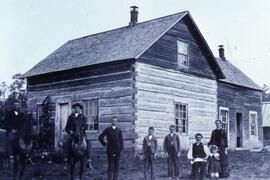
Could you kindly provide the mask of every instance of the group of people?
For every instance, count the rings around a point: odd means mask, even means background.
[[[208,175],[213,179],[221,177],[229,177],[229,170],[227,156],[227,150],[228,146],[227,139],[227,135],[225,131],[222,127],[222,123],[220,120],[216,120],[216,128],[212,133],[211,138],[207,146],[200,141],[203,137],[202,133],[197,133],[195,136],[196,141],[189,148],[187,156],[192,165],[192,171],[191,173],[192,179],[205,179],[208,166]],[[103,130],[103,131],[98,138],[100,142],[107,150],[108,170],[107,175],[109,180],[117,180],[118,178],[119,161],[124,147],[122,132],[118,125],[117,117],[113,117],[111,120],[111,125]],[[176,128],[173,124],[169,128],[169,134],[164,139],[163,148],[167,159],[168,169],[168,175],[169,179],[179,179],[179,159],[181,155],[181,143],[178,134],[175,132]],[[146,180],[155,180],[155,161],[158,150],[158,142],[157,138],[154,134],[154,127],[148,127],[148,134],[144,137],[142,145],[142,154],[144,158],[144,174]],[[72,139],[72,135],[78,127],[80,129],[85,133],[88,125],[85,117],[82,112],[83,108],[81,104],[77,103],[72,106],[74,111],[68,118],[65,129],[68,134],[67,143],[66,141],[67,146],[70,146]],[[14,103],[14,109],[7,114],[6,119],[7,124],[6,129],[11,141],[15,140],[14,134],[21,128],[23,127],[23,115],[20,113],[18,105],[20,104]],[[87,142],[88,151],[87,155],[88,161],[88,167],[92,168],[90,156],[90,141]]]
[[[211,179],[217,179],[220,177],[225,178],[229,176],[229,169],[227,157],[227,150],[228,146],[227,141],[227,136],[225,131],[222,127],[222,123],[220,120],[216,120],[216,129],[212,133],[208,146],[203,144],[201,140],[204,136],[200,133],[195,134],[196,142],[189,147],[187,157],[190,161],[192,166],[191,177],[196,180],[206,178],[207,173],[207,163],[208,165],[208,174]],[[169,129],[169,133],[164,139],[163,147],[167,160],[168,171],[168,175],[169,179],[179,179],[179,159],[181,155],[180,140],[179,136],[175,132],[175,126],[171,125]],[[148,127],[148,135],[144,138],[143,143],[143,150],[142,150],[144,158],[144,174],[146,180],[155,180],[154,167],[154,162],[156,155],[158,144],[157,139],[154,135],[154,127]]]
[[[222,129],[222,123],[220,120],[216,120],[216,129],[212,133],[208,146],[204,145],[200,140],[204,137],[200,132],[195,135],[196,142],[189,147],[187,157],[190,161],[192,165],[192,170],[191,175],[193,179],[205,179],[207,172],[207,163],[208,165],[208,173],[211,179],[222,177],[229,177],[229,170],[227,156],[227,150],[228,146],[227,141],[227,135],[224,129]],[[121,129],[116,125],[118,124],[117,117],[113,117],[111,121],[111,125],[103,130],[103,131],[99,136],[99,141],[107,150],[108,170],[107,175],[109,180],[114,180],[118,179],[119,160],[122,154],[124,142]],[[164,139],[163,148],[167,159],[168,169],[168,175],[169,179],[179,179],[179,159],[181,155],[181,143],[178,134],[175,132],[176,128],[173,124],[169,128],[169,134]],[[148,127],[148,135],[145,136],[142,143],[142,154],[144,158],[144,175],[146,180],[155,180],[155,161],[158,150],[158,142],[157,138],[154,134],[154,127]],[[66,126],[66,130],[69,134],[73,131],[71,127],[75,128],[76,121],[84,119],[82,114],[78,114],[83,107],[79,104],[74,104],[73,108],[75,109],[74,114],[70,115]],[[83,122],[79,124],[86,126]]]

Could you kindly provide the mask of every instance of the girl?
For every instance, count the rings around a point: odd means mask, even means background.
[[[212,145],[210,146],[211,152],[211,154],[209,158],[209,171],[210,179],[215,180],[215,179],[219,179],[219,172],[221,171],[220,162],[220,154],[218,152],[218,147],[216,145]]]

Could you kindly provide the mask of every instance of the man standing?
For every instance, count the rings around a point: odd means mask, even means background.
[[[188,154],[187,156],[190,161],[191,159],[192,168],[192,172],[191,174],[193,179],[195,180],[199,179],[202,180],[206,178],[206,165],[208,156],[211,154],[207,146],[203,145],[203,144],[201,141],[202,137],[203,137],[201,133],[197,133],[195,136],[196,142],[189,147]]]
[[[82,113],[83,106],[79,103],[75,103],[72,107],[74,109],[74,113],[71,114],[68,118],[65,129],[68,135],[67,139],[66,144],[66,149],[71,149],[67,147],[71,146],[72,139],[72,135],[73,135],[75,131],[77,126],[80,126],[79,129],[83,130],[84,136],[86,136],[86,131],[88,128],[87,120],[85,116]],[[87,155],[88,161],[87,166],[88,168],[93,169],[92,164],[91,166],[90,151],[90,143],[89,141],[85,141],[87,142]]]
[[[179,136],[175,133],[175,126],[173,125],[171,125],[169,129],[170,133],[165,137],[164,142],[164,150],[167,157],[168,167],[168,173],[169,179],[172,179],[174,177],[177,179],[179,179],[179,165],[180,149],[180,140]]]
[[[24,113],[21,112],[20,108],[20,104],[17,102],[16,101],[13,105],[12,109],[9,111],[7,113],[5,117],[5,127],[6,131],[9,141],[9,147],[8,151],[11,159],[13,158],[14,150],[14,146],[18,140],[19,136],[18,135],[19,131],[21,131],[27,124],[27,119]]]
[[[143,143],[144,162],[144,172],[145,180],[153,180],[155,179],[154,170],[154,160],[155,158],[158,145],[157,139],[154,135],[154,127],[149,127],[148,130],[148,135],[144,138]],[[150,170],[150,174],[149,172]],[[150,175],[150,179],[149,177]]]
[[[112,118],[111,126],[106,128],[99,136],[99,140],[101,144],[107,148],[108,169],[108,180],[116,180],[118,179],[118,175],[119,161],[121,153],[123,149],[123,140],[122,133],[121,129],[117,127],[117,118],[115,117]],[[104,139],[106,136],[107,142],[104,141]]]

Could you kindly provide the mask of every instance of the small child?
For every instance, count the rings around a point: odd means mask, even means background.
[[[219,173],[221,169],[220,166],[220,154],[218,152],[218,147],[215,145],[211,145],[210,148],[211,154],[209,158],[209,169],[208,169],[209,171],[210,179],[215,180],[215,179],[219,179]]]

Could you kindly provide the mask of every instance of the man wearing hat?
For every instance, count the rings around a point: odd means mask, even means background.
[[[202,143],[201,140],[203,137],[201,133],[196,133],[195,136],[196,142],[189,147],[188,154],[187,156],[190,161],[191,159],[192,168],[192,172],[191,174],[193,179],[195,180],[199,179],[202,180],[206,178],[206,165],[208,156],[211,154],[210,151],[207,146]]]
[[[74,111],[68,118],[65,129],[68,135],[66,143],[66,149],[71,145],[72,139],[72,135],[74,134],[77,125],[80,125],[79,129],[81,129],[83,130],[83,134],[86,135],[86,131],[88,128],[87,121],[86,117],[82,114],[83,106],[79,103],[75,103],[72,107],[72,108]],[[88,160],[87,167],[91,169],[93,169],[92,164],[91,166],[90,151],[90,143],[89,141],[85,141],[87,142],[87,150],[88,148],[87,154]],[[76,123],[79,122],[81,123]]]

